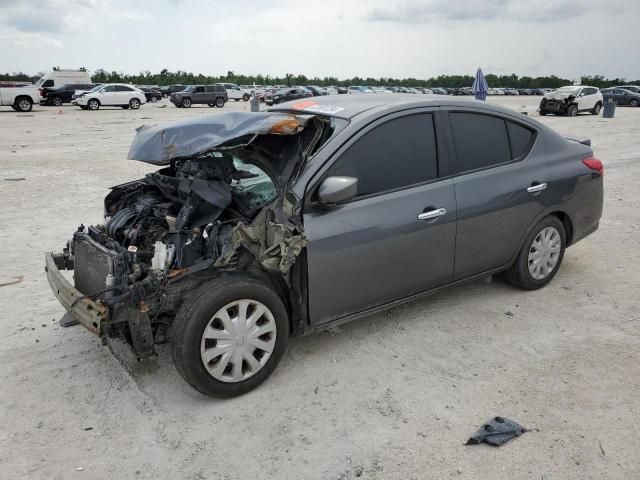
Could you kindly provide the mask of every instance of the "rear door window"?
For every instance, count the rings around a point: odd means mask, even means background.
[[[449,116],[452,129],[456,155],[454,173],[461,173],[489,167],[511,161],[511,151],[505,121],[501,118],[483,114],[452,112]]]
[[[116,91],[121,92],[128,92],[133,91],[133,89],[129,87],[120,85],[117,85],[116,87],[115,85]]]
[[[326,176],[348,176],[358,178],[358,197],[376,194],[417,184],[437,178],[437,167],[436,144],[433,119],[432,114],[417,114],[393,119],[375,127],[366,133],[352,144],[329,169]]]

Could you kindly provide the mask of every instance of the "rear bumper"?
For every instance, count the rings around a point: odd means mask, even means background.
[[[53,293],[61,304],[70,315],[88,330],[98,336],[102,336],[102,323],[109,321],[109,308],[101,303],[93,301],[78,290],[67,281],[60,271],[56,263],[53,253],[47,252],[45,255],[46,264],[45,269],[48,281]],[[61,254],[57,256],[61,259]]]

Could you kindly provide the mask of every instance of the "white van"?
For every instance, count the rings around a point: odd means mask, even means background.
[[[58,88],[68,84],[91,84],[91,77],[85,68],[75,69],[62,69],[58,67],[53,67],[52,71],[45,74],[36,82],[35,86],[39,88]]]

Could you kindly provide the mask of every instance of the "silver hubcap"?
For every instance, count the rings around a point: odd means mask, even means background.
[[[89,103],[89,107],[92,109],[96,109],[98,105],[97,101],[92,101]]]
[[[215,313],[206,326],[203,333],[201,343],[201,359],[208,373],[217,380],[229,383],[239,382],[247,379],[256,374],[268,361],[275,347],[276,337],[276,325],[274,317],[268,308],[260,302],[254,300],[242,299],[228,304]]]
[[[19,103],[19,105],[20,109],[24,110],[28,110],[30,105],[28,101],[26,100],[21,100]]]
[[[530,275],[537,280],[541,280],[547,277],[555,268],[559,258],[561,247],[561,238],[559,232],[553,227],[546,227],[538,233],[531,245],[528,257],[528,267]]]

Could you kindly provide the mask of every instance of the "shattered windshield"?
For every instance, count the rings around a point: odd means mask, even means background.
[[[234,179],[231,184],[231,190],[235,193],[235,197],[240,199],[244,205],[250,209],[260,208],[274,200],[277,196],[277,190],[271,178],[261,169],[255,165],[243,162],[240,158],[234,157],[233,164],[238,171],[247,172],[248,174],[242,178]]]
[[[562,87],[558,89],[557,89],[555,93],[560,94],[575,94],[579,91],[579,87],[569,86],[565,86],[567,87]]]

